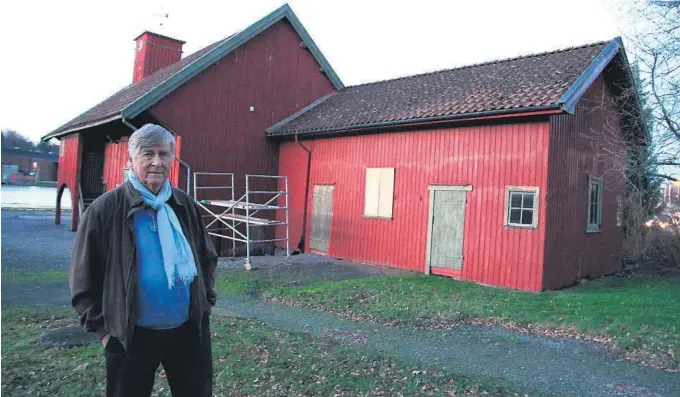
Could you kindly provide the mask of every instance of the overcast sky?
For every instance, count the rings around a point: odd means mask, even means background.
[[[133,39],[147,29],[184,40],[184,56],[244,28],[286,2],[281,0],[235,1],[169,0],[63,1],[4,1],[0,6],[0,36],[2,40],[2,59],[0,63],[0,129],[9,128],[36,139],[83,112],[131,82],[134,53]],[[329,0],[289,0],[290,5],[344,83],[351,85],[605,40],[618,36],[617,21],[610,0],[572,0],[568,1],[528,0],[459,1]],[[169,13],[168,20],[155,17],[161,10]]]

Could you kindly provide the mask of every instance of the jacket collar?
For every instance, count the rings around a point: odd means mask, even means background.
[[[130,181],[126,181],[123,187],[125,198],[129,204],[129,208],[126,216],[129,218],[136,212],[140,209],[145,208],[146,206],[139,192]],[[173,189],[171,197],[168,200],[168,204],[175,209],[179,207],[183,207],[185,203],[180,203],[177,199],[174,189]]]

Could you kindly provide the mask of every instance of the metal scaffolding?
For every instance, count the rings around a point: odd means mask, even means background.
[[[234,173],[217,173],[195,172],[193,181],[194,187],[194,198],[198,205],[214,219],[205,225],[210,235],[232,241],[232,248],[235,254],[237,241],[246,244],[246,257],[245,270],[251,270],[251,245],[259,243],[273,243],[285,241],[286,247],[286,257],[290,256],[289,236],[288,189],[288,179],[284,176],[258,175],[246,175],[245,192],[240,198],[235,199]],[[252,239],[251,227],[285,226],[285,238],[258,239]],[[228,184],[213,186],[200,185],[199,177],[209,177],[227,178]],[[217,190],[224,199],[216,200],[199,198],[200,191]],[[267,181],[276,186],[275,190],[251,190],[257,181]],[[216,224],[221,225],[226,229],[226,233],[222,234],[209,229]],[[276,214],[282,211],[285,215],[285,221],[276,219]],[[237,228],[244,224],[245,234]],[[280,186],[283,181],[283,190]]]

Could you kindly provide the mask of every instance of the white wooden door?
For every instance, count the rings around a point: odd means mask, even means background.
[[[313,204],[311,222],[311,227],[310,248],[316,251],[326,253],[328,252],[331,232],[331,224],[333,213],[333,200],[334,186],[330,185],[315,185],[313,192]]]
[[[446,187],[431,187],[430,198],[430,227],[428,235],[428,273],[430,267],[444,268],[454,270],[461,270],[463,263],[463,247],[466,199],[466,191],[471,189],[466,186],[456,187],[448,186]]]

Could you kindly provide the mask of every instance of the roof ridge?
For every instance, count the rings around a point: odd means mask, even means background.
[[[389,79],[381,80],[365,83],[355,85],[347,86],[346,89],[360,87],[412,78],[459,70],[482,66],[497,64],[512,61],[560,53],[600,45],[611,42],[616,39],[602,41],[589,43],[581,45],[568,47],[554,50],[528,54],[519,56],[494,60],[459,66],[451,68],[441,69],[433,71],[402,76]]]

